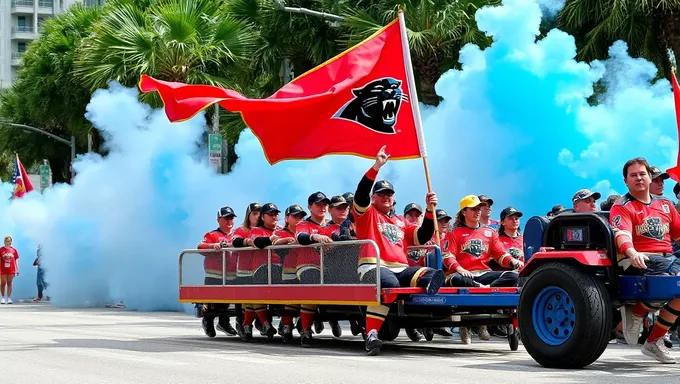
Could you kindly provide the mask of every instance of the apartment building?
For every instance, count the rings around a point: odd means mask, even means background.
[[[0,0],[0,88],[8,88],[15,79],[21,64],[21,57],[26,50],[31,41],[35,40],[39,33],[40,27],[45,20],[59,14],[75,3],[84,3],[88,5],[101,5],[105,0]]]

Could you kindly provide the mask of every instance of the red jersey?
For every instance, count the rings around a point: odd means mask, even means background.
[[[252,251],[247,251],[243,252],[234,252],[234,255],[237,256],[237,277],[250,277],[253,273],[251,268],[252,258]],[[241,226],[234,231],[232,239],[240,238],[245,239],[250,238],[251,229],[245,228]]]
[[[297,250],[296,254],[296,274],[298,275],[307,270],[312,269],[320,270],[320,256],[317,250],[313,248],[302,248]],[[315,222],[309,217],[297,223],[295,237],[299,244],[299,235],[302,234],[309,234],[307,235],[319,234],[328,236],[327,231],[324,227],[324,223],[320,224]]]
[[[251,262],[251,269],[250,269],[253,273],[262,267],[267,267],[268,263],[268,250],[257,250],[255,251],[251,251],[252,255]],[[250,234],[250,238],[254,240],[259,237],[271,237],[278,228],[274,230],[262,227],[256,227],[251,229]],[[274,252],[272,252],[272,257],[271,259],[272,265],[280,265],[281,263],[280,257]]]
[[[503,245],[506,252],[511,256],[516,259],[524,262],[523,243],[523,237],[520,233],[517,237],[511,237],[505,234],[499,235],[499,240]]]
[[[12,247],[7,248],[3,246],[0,249],[0,274],[5,275],[15,275],[17,272],[17,267],[19,255],[16,249]]]
[[[283,258],[282,267],[283,270],[282,275],[283,280],[293,280],[296,278],[297,264],[297,254],[299,251],[299,249],[284,249],[277,252]],[[295,240],[294,244],[298,243],[294,234],[286,228],[284,228],[274,232],[277,237],[282,238],[291,238]]]
[[[225,233],[218,228],[205,234],[203,240],[198,244],[198,249],[213,249],[213,244],[225,241],[228,247],[232,246],[233,231],[229,234]],[[222,257],[221,253],[213,252],[215,253],[205,253],[204,264],[205,276],[212,278],[222,279]],[[236,278],[237,260],[237,256],[227,252],[226,256],[226,280],[233,280]]]
[[[426,256],[428,252],[432,251],[431,247],[430,249],[410,249],[407,254],[409,261],[409,266],[415,266],[426,267]],[[432,246],[436,245],[436,232],[430,240],[422,245]],[[440,244],[443,245],[445,237],[447,232],[442,231],[440,234]],[[439,227],[440,231],[443,229]]]
[[[481,225],[475,229],[464,226],[456,227],[454,230],[448,233],[442,245],[443,251],[443,265],[447,275],[455,273],[455,269],[459,266],[476,275],[482,274],[491,270],[488,264],[492,257],[499,265],[510,269],[510,261],[512,258],[505,250],[503,244],[499,240],[498,235],[494,230],[487,226]]]
[[[381,212],[372,205],[360,212],[361,208],[355,205],[353,208],[356,225],[357,238],[373,240],[377,244],[380,254],[381,265],[397,272],[403,271],[410,264],[407,254],[409,246],[418,245],[417,232],[417,226],[397,216],[389,216]],[[359,259],[359,267],[358,271],[362,274],[374,268],[377,262],[376,255],[369,253],[363,253]]]
[[[672,240],[680,240],[680,217],[671,201],[663,197],[652,196],[649,204],[642,203],[627,193],[620,201],[611,208],[610,215],[610,223],[614,231],[618,257],[619,262],[626,257],[624,252],[632,246],[637,252],[656,253],[672,253]]]

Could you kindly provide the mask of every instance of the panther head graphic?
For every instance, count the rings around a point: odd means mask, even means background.
[[[463,245],[461,251],[469,254],[475,257],[475,258],[479,258],[485,250],[484,249],[483,244],[481,239],[470,239]]]
[[[507,249],[508,254],[509,254],[515,259],[521,259],[521,257],[523,253],[524,252],[520,249],[512,247],[512,248]]]
[[[408,98],[401,89],[402,81],[390,77],[386,77],[372,81],[361,88],[356,88],[352,90],[354,98],[340,108],[333,117],[353,121],[363,126],[376,132],[388,134],[394,134],[397,117],[402,101],[408,102]]]
[[[641,225],[637,225],[635,229],[637,233],[641,236],[659,241],[662,241],[665,236],[669,231],[669,225],[665,223],[658,217],[652,217],[646,217]]]

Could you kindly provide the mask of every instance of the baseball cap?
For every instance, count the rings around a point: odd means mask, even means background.
[[[551,213],[554,215],[555,215],[563,211],[564,211],[565,208],[561,205],[560,204],[553,206],[550,212]]]
[[[376,182],[373,187],[372,193],[374,194],[387,191],[391,191],[393,193],[395,192],[393,186],[390,182],[385,180],[381,180],[381,181]]]
[[[481,202],[478,196],[474,195],[467,195],[461,199],[459,204],[460,208],[460,210],[462,210],[466,208],[472,208],[476,207],[481,204]]]
[[[598,192],[593,192],[587,189],[581,189],[575,193],[572,199],[572,202],[575,203],[578,201],[586,199],[592,197],[596,200],[600,199],[602,195]]]
[[[654,179],[660,177],[664,180],[669,179],[670,177],[669,173],[663,172],[657,167],[653,166],[651,168],[652,173],[651,178]]]
[[[217,215],[218,218],[223,218],[232,217],[230,216],[236,217],[236,215],[231,207],[227,206],[223,207],[222,207],[218,210]]]
[[[436,219],[438,220],[447,219],[451,219],[453,218],[449,215],[447,213],[444,209],[437,209],[436,212]]]
[[[261,211],[259,210],[263,207],[258,203],[251,203],[250,205],[249,203],[249,208],[248,208],[250,212]]]
[[[327,202],[325,203],[330,204],[330,201],[325,194],[319,191],[312,194],[308,197],[308,205],[312,205],[316,203],[323,202]]]
[[[349,204],[353,203],[354,195],[352,192],[347,192],[342,195]]]
[[[502,210],[500,214],[500,219],[501,221],[508,217],[513,215],[517,215],[518,217],[522,217],[523,213],[517,210],[514,207],[510,206]]]
[[[285,211],[285,216],[292,215],[303,214],[305,217],[307,214],[301,206],[297,205],[292,205],[288,207],[287,207]]]
[[[330,200],[330,206],[333,207],[338,207],[344,205],[349,205],[349,204],[343,196],[333,196]]]
[[[406,215],[409,211],[413,210],[417,210],[418,212],[422,214],[423,211],[421,206],[419,204],[415,203],[409,203],[411,204],[407,204],[404,209],[404,215]]]
[[[490,206],[492,206],[494,202],[493,199],[492,199],[487,196],[482,194],[483,195],[479,195],[478,197],[481,203],[486,203]]]
[[[261,214],[263,215],[271,213],[279,213],[280,211],[276,205],[272,203],[267,203],[263,205],[261,209]]]

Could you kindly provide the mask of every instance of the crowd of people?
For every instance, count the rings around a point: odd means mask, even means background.
[[[14,278],[19,275],[19,253],[12,245],[14,239],[10,236],[5,236],[3,246],[0,250],[0,304],[13,304],[11,297],[12,295]],[[47,286],[45,279],[45,271],[40,262],[41,256],[41,246],[37,246],[37,254],[33,264],[37,269],[37,275],[36,282],[38,294],[33,300],[37,302],[47,298],[42,295]]]

